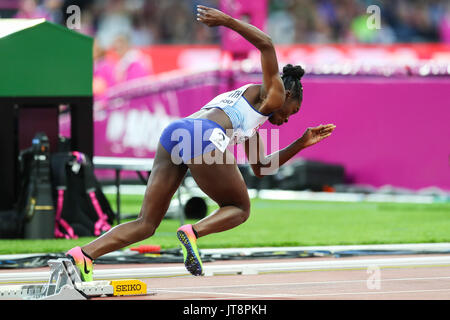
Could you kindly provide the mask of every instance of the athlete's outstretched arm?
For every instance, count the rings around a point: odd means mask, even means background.
[[[247,158],[253,171],[257,177],[261,177],[275,173],[281,166],[303,149],[315,144],[330,136],[336,127],[335,125],[331,124],[316,126],[318,127],[307,128],[302,136],[286,147],[269,155],[265,155],[265,146],[258,132],[245,142],[245,150]]]
[[[285,89],[279,73],[278,63],[276,53],[271,38],[265,33],[252,25],[234,18],[216,9],[211,8],[199,5],[198,10],[197,20],[211,27],[216,26],[223,26],[233,30],[241,35],[261,52],[261,63],[263,75],[263,88],[262,93],[264,102],[260,110],[263,113],[269,114],[283,105],[285,98]]]

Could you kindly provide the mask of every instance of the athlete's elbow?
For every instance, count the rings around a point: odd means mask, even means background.
[[[266,176],[268,174],[264,171],[265,166],[258,164],[253,166],[253,171],[254,175],[258,178],[262,178]]]
[[[275,174],[278,170],[279,169],[279,165],[277,161],[274,161],[274,159],[270,159],[270,160],[267,159],[263,162],[261,162],[256,165],[253,166],[253,171],[255,176],[259,178],[262,178],[266,176]]]
[[[252,166],[251,164],[252,171],[255,177],[260,178],[264,177],[263,176],[261,173],[261,167],[257,164],[253,164]]]
[[[266,35],[259,41],[258,48],[261,52],[262,51],[270,49],[274,49],[274,45],[272,40],[270,36]]]

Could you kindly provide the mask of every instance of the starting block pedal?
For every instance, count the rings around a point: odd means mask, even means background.
[[[48,263],[50,267],[50,277],[47,284],[24,285],[0,286],[0,299],[17,299],[19,298],[29,300],[84,300],[92,297],[107,296],[118,296],[145,295],[149,294],[146,283],[140,280],[135,279],[82,282],[80,277],[75,267],[70,259],[64,258],[53,260],[49,260]]]

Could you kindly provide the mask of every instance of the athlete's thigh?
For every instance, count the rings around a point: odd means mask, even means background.
[[[204,192],[213,200],[221,206],[231,205],[249,207],[250,203],[247,187],[243,178],[237,166],[234,156],[229,150],[225,150],[224,156],[224,161],[221,163],[206,164],[208,163],[194,164],[187,164],[195,181],[200,188]],[[213,150],[212,155],[216,152],[221,153],[217,150]]]
[[[170,155],[159,142],[151,173],[149,177],[145,194],[143,205],[141,210],[140,217],[155,222],[163,218],[170,204],[171,199],[181,183],[187,171],[187,166],[184,164],[174,164],[171,159]]]

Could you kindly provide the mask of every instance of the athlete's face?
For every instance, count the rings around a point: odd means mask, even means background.
[[[290,116],[298,112],[300,108],[302,100],[302,97],[299,98],[297,97],[292,98],[289,94],[286,98],[284,105],[279,109],[273,112],[273,113],[269,119],[269,122],[275,125],[279,126],[283,124],[288,122]]]

